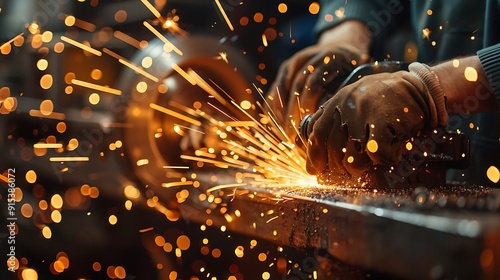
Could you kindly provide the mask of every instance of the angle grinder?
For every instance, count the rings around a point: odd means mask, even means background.
[[[450,168],[465,169],[469,164],[469,139],[467,135],[450,131],[445,127],[438,127],[429,131],[425,131],[408,142],[401,161],[396,165],[389,166],[373,165],[361,178],[355,179],[365,187],[382,188],[399,188],[425,186],[432,187],[442,186],[446,184],[446,170]],[[334,95],[341,88],[357,81],[365,76],[385,72],[391,73],[402,70],[408,70],[408,64],[400,61],[384,61],[361,65],[353,70],[337,89],[324,95],[320,103],[321,105]],[[304,140],[309,138],[307,127],[313,114],[309,114],[302,119],[299,125],[298,130]],[[328,185],[338,183],[339,177],[334,174],[322,174],[317,177],[319,183]]]

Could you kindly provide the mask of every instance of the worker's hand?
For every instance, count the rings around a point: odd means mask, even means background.
[[[351,71],[358,65],[367,62],[368,55],[359,54],[359,50],[348,45],[343,45],[326,47],[323,45],[313,45],[299,52],[284,62],[281,66],[278,72],[277,77],[270,89],[267,100],[276,116],[278,123],[283,126],[288,136],[294,136],[294,129],[304,115],[316,111],[319,105],[320,100],[326,92],[336,90]],[[294,120],[295,126],[291,121]]]
[[[283,127],[289,138],[293,140],[295,135],[295,128],[305,114],[316,111],[325,91],[331,92],[336,89],[344,79],[355,67],[368,62],[371,42],[371,35],[363,22],[355,20],[346,20],[332,28],[324,31],[320,34],[317,44],[304,49],[296,54],[281,65],[276,78],[269,90],[267,101],[271,116]],[[296,123],[293,126],[292,120]]]
[[[400,161],[405,143],[420,130],[446,124],[448,116],[446,111],[444,95],[437,76],[423,64],[414,63],[409,66],[410,71],[403,71],[370,75],[362,78],[358,81],[341,89],[314,114],[308,125],[307,166],[307,172],[316,175],[322,175],[331,173],[338,174],[348,173],[355,176],[361,176],[372,164],[391,165]]]

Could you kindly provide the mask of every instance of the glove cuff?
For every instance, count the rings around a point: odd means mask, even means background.
[[[428,94],[430,95],[430,101],[434,104],[430,104],[431,110],[432,111],[430,123],[433,128],[438,125],[446,126],[448,119],[448,112],[447,114],[445,95],[440,82],[439,77],[435,73],[428,65],[417,62],[409,64],[409,71],[421,79],[428,90]]]

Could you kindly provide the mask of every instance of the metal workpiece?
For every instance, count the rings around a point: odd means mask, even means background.
[[[334,258],[350,265],[389,276],[407,279],[495,279],[500,275],[499,260],[493,257],[500,249],[500,222],[498,215],[500,208],[500,190],[475,186],[449,185],[435,188],[397,189],[365,189],[337,186],[304,186],[276,188],[253,188],[220,190],[212,195],[223,198],[219,204],[212,203],[212,211],[208,214],[202,211],[192,211],[197,207],[186,203],[180,204],[179,208],[183,216],[203,224],[210,220],[214,227],[226,226],[228,230],[269,240],[278,244],[295,248],[325,250]],[[325,276],[328,271],[320,271]],[[225,211],[222,215],[221,208]]]

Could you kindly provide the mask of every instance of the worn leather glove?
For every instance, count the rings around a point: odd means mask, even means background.
[[[296,54],[281,65],[276,78],[267,97],[267,101],[275,115],[271,113],[276,120],[284,129],[288,136],[292,139],[295,134],[294,129],[304,115],[313,112],[318,108],[320,99],[326,91],[335,91],[350,72],[358,65],[367,62],[369,56],[360,54],[358,50],[348,45],[341,46],[341,45],[326,49],[325,46],[314,45],[304,49]],[[292,122],[294,119],[295,125]]]
[[[408,71],[400,71],[393,73],[384,73],[365,76],[358,81],[341,89],[314,114],[307,127],[309,136],[307,150],[307,171],[313,175],[342,174],[348,173],[355,176],[362,176],[372,164],[389,165],[398,163],[401,159],[403,149],[406,142],[419,131],[439,125],[446,125],[448,117],[445,106],[445,98],[437,76],[425,65],[418,63],[411,63]]]

